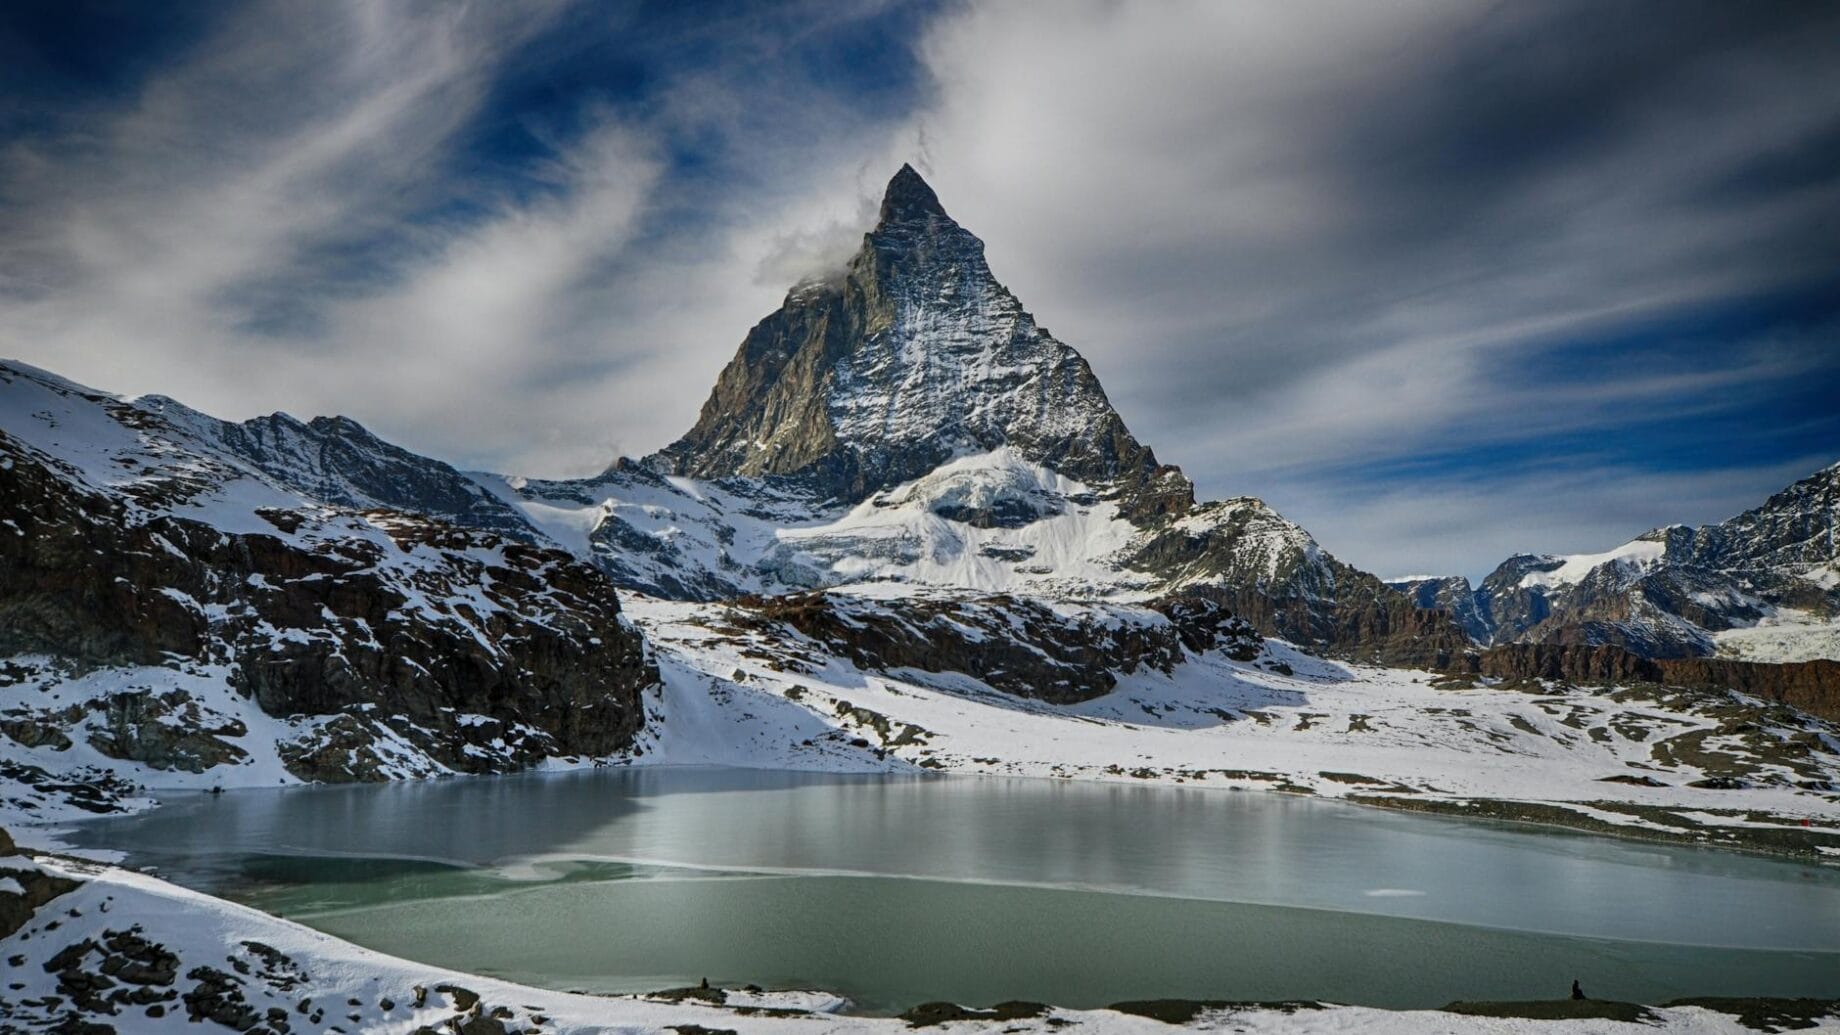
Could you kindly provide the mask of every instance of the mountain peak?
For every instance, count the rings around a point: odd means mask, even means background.
[[[903,165],[889,183],[878,224],[839,278],[789,293],[780,309],[756,324],[722,373],[690,432],[647,461],[656,470],[694,477],[798,475],[826,497],[856,503],[881,490],[922,477],[950,460],[1010,446],[1029,461],[1085,485],[1128,493],[1147,510],[1181,509],[1192,501],[1192,487],[1131,436],[1082,356],[1044,331],[987,267],[982,240],[946,215],[934,191],[911,165]]]
[[[934,190],[910,164],[903,164],[889,182],[881,205],[879,219],[882,224],[916,221],[936,217],[949,220]]]

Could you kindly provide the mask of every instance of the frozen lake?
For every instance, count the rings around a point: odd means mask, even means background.
[[[1142,998],[1317,999],[1395,1007],[1440,1005],[1454,999],[1563,998],[1576,976],[1592,996],[1653,1002],[1684,995],[1840,995],[1840,871],[1741,855],[1390,813],[1269,793],[995,778],[825,775],[729,769],[641,769],[177,797],[150,815],[81,824],[73,841],[127,851],[129,862],[395,955],[550,987],[596,991],[647,991],[699,981],[823,989],[849,996],[865,1011],[893,1011],[938,998],[980,1005],[1018,997],[1078,1007]]]

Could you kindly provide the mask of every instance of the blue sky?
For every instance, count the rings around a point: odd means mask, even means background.
[[[848,255],[895,167],[914,161],[959,221],[986,239],[993,268],[1056,335],[1087,354],[1131,428],[1212,495],[1263,495],[1343,558],[1379,572],[1484,572],[1509,552],[1603,549],[1659,523],[1716,521],[1840,456],[1840,13],[1808,4],[1118,3],[352,3],[13,3],[0,16],[0,351],[120,393],[162,392],[221,415],[346,413],[406,446],[465,465],[537,475],[579,474],[664,445],[688,427],[722,363],[791,282]]]

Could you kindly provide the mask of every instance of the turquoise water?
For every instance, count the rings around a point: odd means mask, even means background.
[[[876,1012],[941,998],[976,1004],[1020,997],[1087,1007],[1129,998],[1316,998],[1394,1007],[1439,1005],[1455,998],[1560,998],[1576,976],[1594,996],[1654,1001],[1691,994],[1840,995],[1840,872],[1770,859],[1384,812],[1270,794],[993,778],[839,776],[714,769],[629,770],[350,788],[312,788],[182,797],[150,815],[83,825],[85,842],[129,851],[134,863],[396,955],[558,988],[643,991],[699,981],[831,989]]]

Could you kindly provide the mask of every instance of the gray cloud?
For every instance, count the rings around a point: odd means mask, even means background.
[[[954,216],[986,239],[994,268],[1059,336],[1088,354],[1132,428],[1214,494],[1263,493],[1352,560],[1373,567],[1476,566],[1519,548],[1600,547],[1666,520],[1716,518],[1797,472],[1784,462],[1661,475],[1617,461],[1504,469],[1492,480],[1429,471],[1415,490],[1363,474],[1462,448],[1601,426],[1608,434],[1640,406],[1719,406],[1801,372],[1833,371],[1831,324],[1653,368],[1544,380],[1526,362],[1565,341],[1697,307],[1795,288],[1840,266],[1840,18],[1818,5],[1788,6],[1309,2],[1277,5],[1071,1],[1050,6],[965,4],[948,8],[917,41],[928,78],[906,111],[867,111],[848,92],[786,73],[750,18],[704,28],[724,60],[679,71],[639,110],[588,107],[531,174],[545,189],[500,195],[440,172],[500,71],[553,17],[551,6],[254,5],[124,103],[0,152],[0,350],[116,391],[161,391],[226,416],[344,411],[411,447],[466,464],[544,475],[577,474],[668,442],[689,425],[720,365],[790,283],[849,254],[893,168],[918,158]],[[709,140],[712,183],[669,173],[673,139]],[[1434,530],[1411,517],[1417,495],[1442,501]],[[458,203],[466,218],[428,217]]]
[[[1767,354],[1735,344],[1722,359],[1682,353],[1675,369],[1634,371],[1605,364],[1601,381],[1542,383],[1529,357],[1568,341],[1763,293],[1813,287],[1840,265],[1840,174],[1840,146],[1840,21],[1828,10],[1632,5],[1118,5],[1062,4],[1050,20],[1025,7],[983,6],[939,26],[926,47],[941,97],[923,117],[925,148],[947,207],[988,239],[993,266],[1061,337],[1088,354],[1133,428],[1213,493],[1256,492],[1284,504],[1330,546],[1387,568],[1389,552],[1347,520],[1366,464],[1624,422],[1644,406],[1671,405],[1684,419],[1716,389],[1740,398],[1796,373],[1835,367],[1832,325]],[[1546,546],[1588,526],[1617,541],[1653,524],[1706,512],[1694,502],[1708,491],[1726,505],[1760,485],[1747,469],[1651,480],[1641,513],[1574,491],[1536,523],[1479,519],[1439,530],[1468,572],[1480,557]],[[1542,484],[1534,473],[1501,470],[1501,511],[1514,513],[1515,483]],[[1426,475],[1419,492],[1488,494]]]

